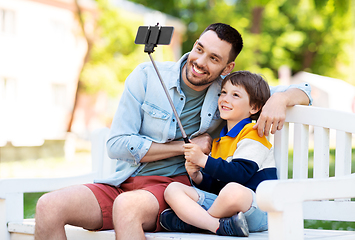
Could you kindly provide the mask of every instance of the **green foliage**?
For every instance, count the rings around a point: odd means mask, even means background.
[[[94,34],[94,43],[90,53],[90,60],[84,67],[81,76],[81,91],[88,93],[95,93],[99,91],[105,91],[111,96],[115,96],[119,91],[120,86],[119,82],[124,82],[127,77],[139,63],[147,60],[142,48],[134,43],[135,38],[138,27],[142,24],[142,20],[136,18],[116,7],[112,7],[107,0],[96,0],[98,7],[98,14],[96,22],[96,28]]]
[[[351,20],[351,0],[345,0],[224,0],[220,1],[214,0],[173,0],[169,1],[159,0],[130,0],[180,18],[188,27],[183,46],[184,53],[191,50],[192,45],[206,26],[214,22],[222,22],[232,25],[242,34],[244,41],[244,48],[236,61],[236,70],[250,70],[264,74],[269,82],[277,79],[279,68],[283,65],[288,65],[294,73],[301,71],[308,71],[313,73],[347,80],[351,80],[351,57],[349,53],[353,51],[353,28]],[[254,27],[259,27],[260,32],[256,33]],[[260,23],[256,20],[261,17]]]

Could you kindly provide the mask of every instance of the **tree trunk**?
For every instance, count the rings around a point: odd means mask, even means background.
[[[78,76],[77,86],[75,95],[73,108],[68,123],[67,128],[67,132],[71,132],[71,130],[74,118],[74,115],[77,108],[78,99],[80,90],[82,85],[80,77],[85,65],[89,60],[90,59],[90,55],[93,43],[92,39],[85,30],[85,24],[83,18],[81,9],[79,5],[78,0],[74,0],[76,7],[76,12],[78,19],[80,25],[85,38],[87,43],[87,51],[83,60],[83,63],[80,72]]]
[[[261,32],[261,27],[263,15],[264,7],[254,7],[252,11],[252,20],[251,33],[256,34],[260,34]]]

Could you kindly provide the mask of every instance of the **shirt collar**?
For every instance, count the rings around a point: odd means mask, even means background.
[[[246,125],[252,122],[252,119],[250,118],[245,118],[238,123],[228,132],[227,124],[220,133],[220,138],[225,137],[223,136],[228,136],[234,138],[237,136],[244,127]],[[220,140],[219,138],[218,142]]]

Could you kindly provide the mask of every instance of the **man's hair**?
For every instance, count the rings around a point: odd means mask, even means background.
[[[241,51],[243,47],[243,41],[241,36],[239,32],[234,28],[229,25],[221,23],[215,23],[210,25],[204,30],[200,36],[201,36],[206,32],[210,30],[215,32],[220,39],[232,44],[232,48],[230,53],[229,56],[229,61],[227,62],[233,62],[239,54]]]
[[[260,116],[261,110],[270,96],[270,91],[268,83],[264,79],[261,75],[252,73],[248,71],[238,71],[230,74],[224,79],[222,83],[222,88],[228,80],[235,86],[239,86],[243,87],[249,96],[249,105],[260,110],[256,113],[249,117],[253,120],[257,120]]]

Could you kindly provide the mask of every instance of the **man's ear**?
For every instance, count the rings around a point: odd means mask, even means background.
[[[232,62],[228,63],[224,70],[222,71],[221,75],[225,76],[227,75],[234,69],[235,63],[233,60]]]

